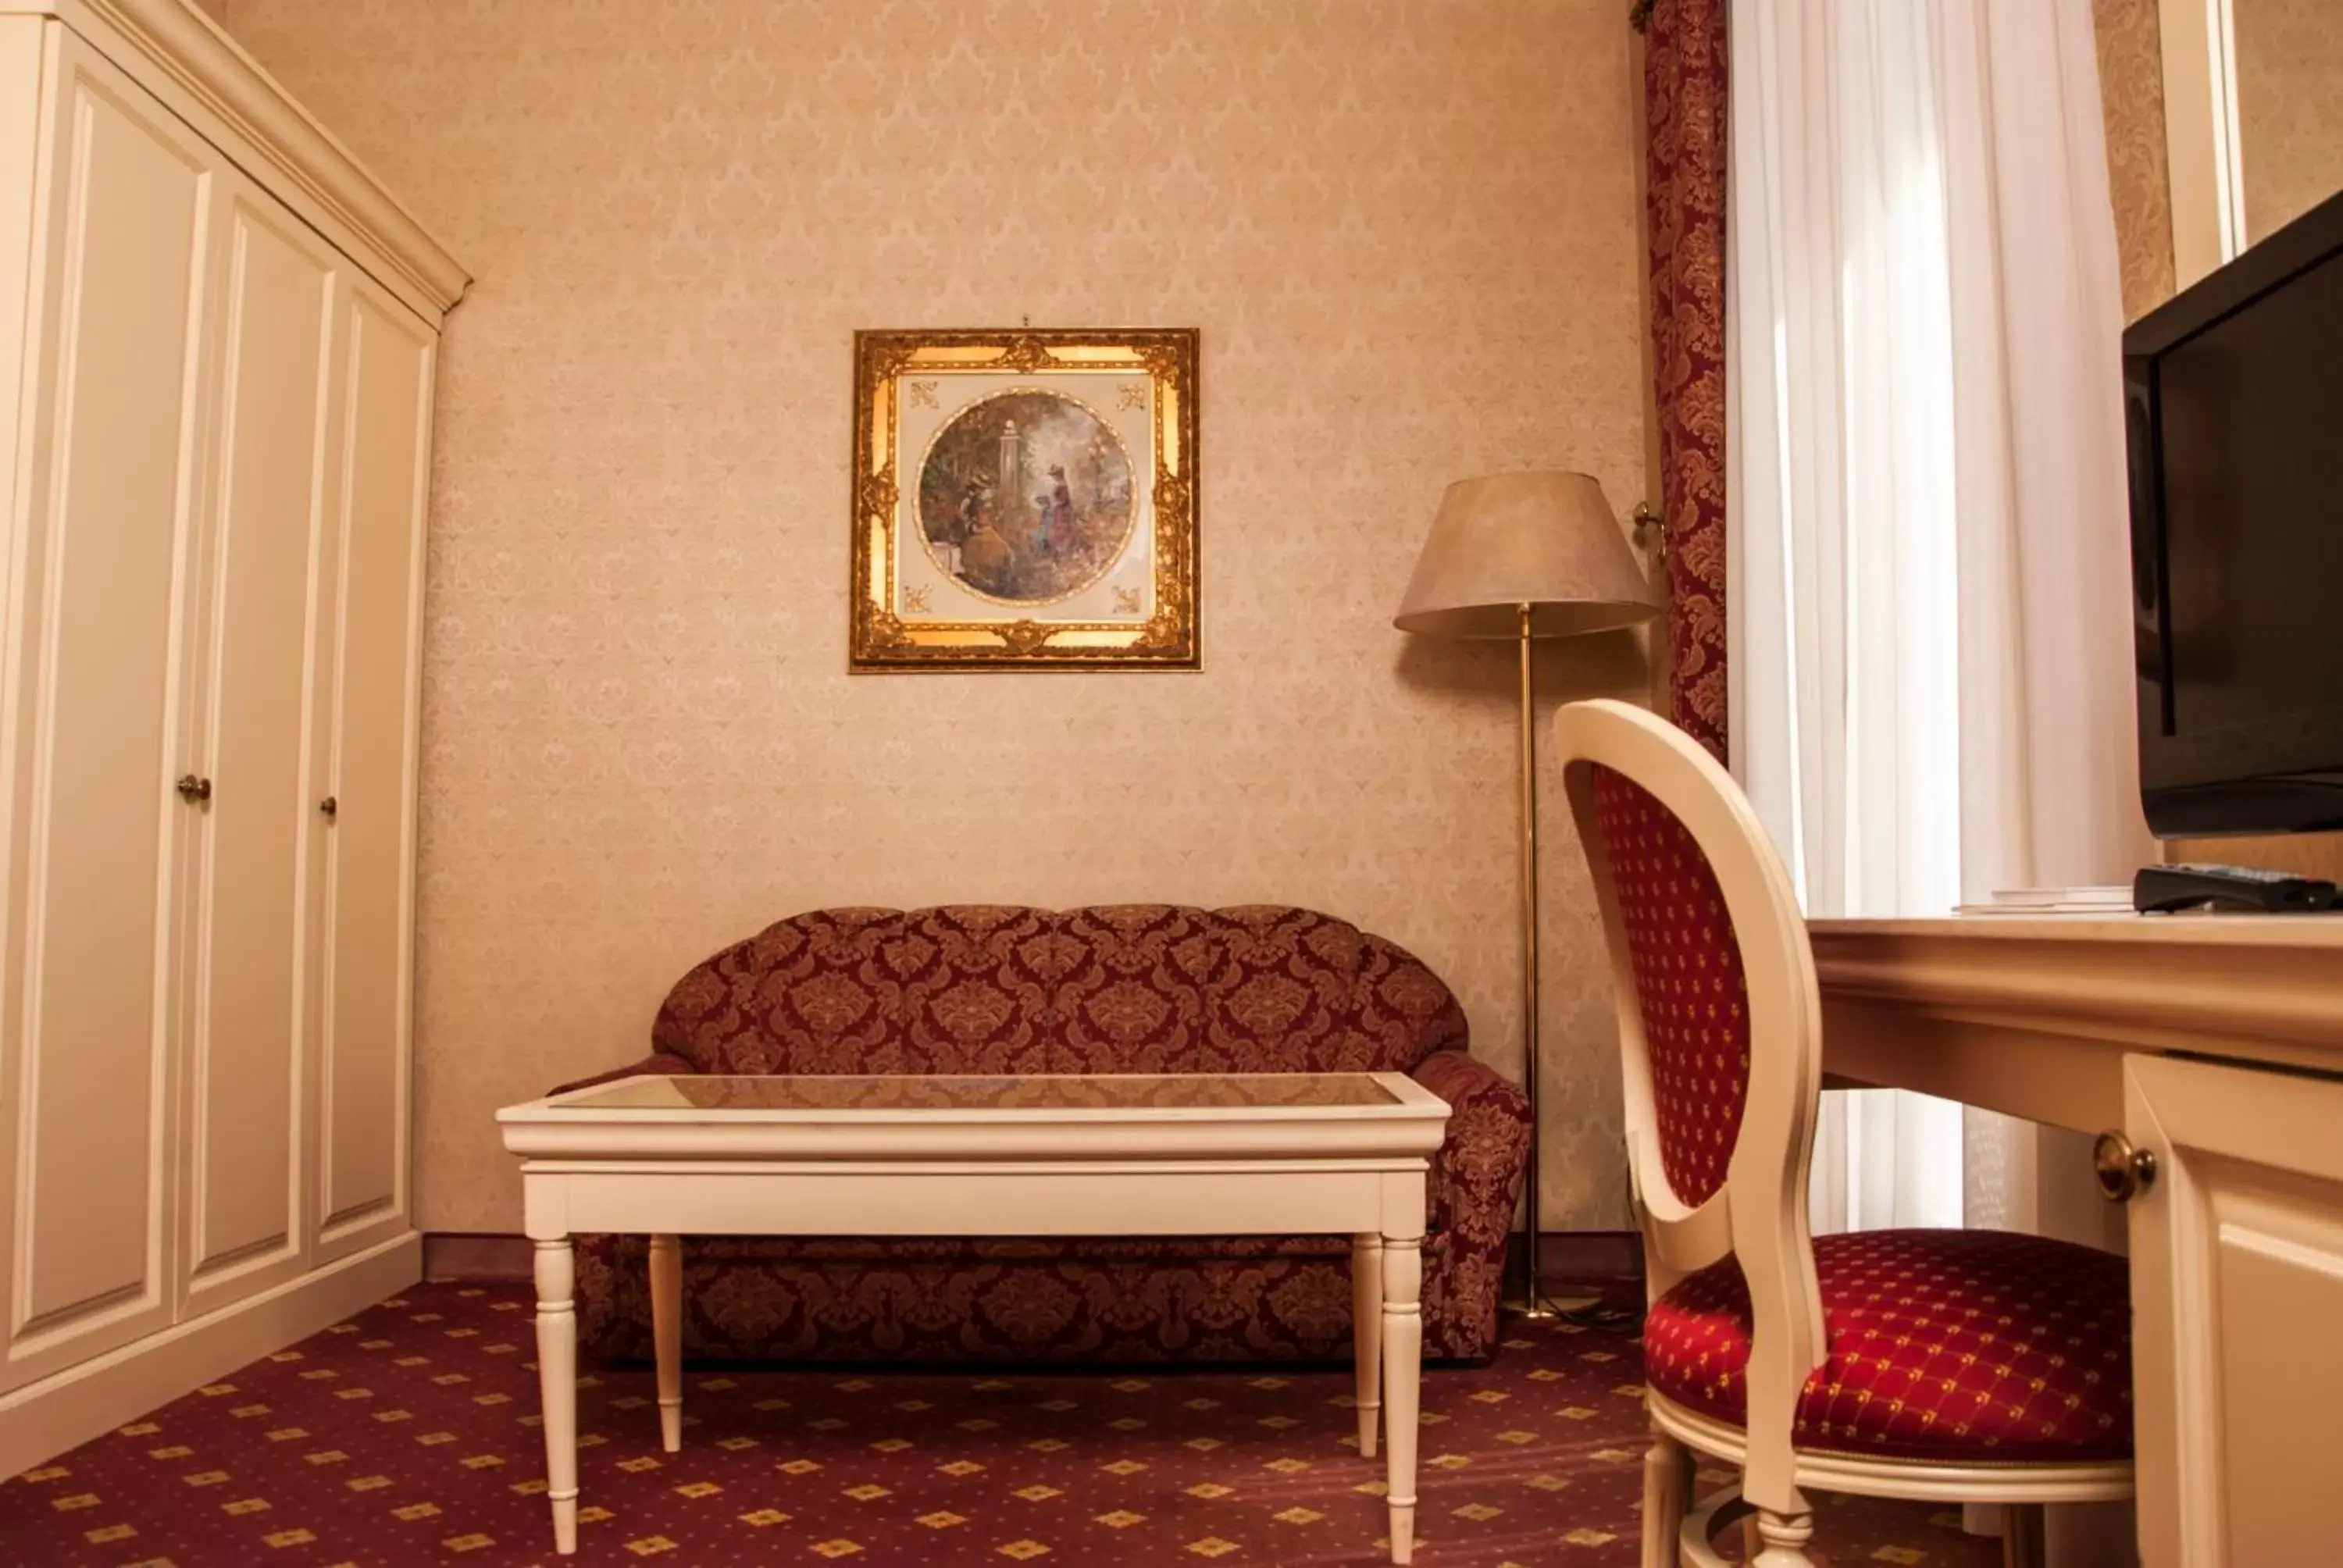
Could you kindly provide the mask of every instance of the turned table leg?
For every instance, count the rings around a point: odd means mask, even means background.
[[[1379,1232],[1354,1236],[1353,1258],[1355,1390],[1359,1442],[1362,1457],[1372,1459],[1376,1452],[1381,1396],[1382,1314],[1383,1294],[1383,1244]]]
[[[671,1454],[680,1449],[682,1373],[681,1347],[681,1260],[679,1236],[657,1233],[649,1238],[649,1276],[657,1374],[657,1397],[663,1449]]]
[[[1393,1236],[1387,1231],[1383,1237],[1383,1300],[1382,1308],[1384,1412],[1391,1559],[1396,1564],[1409,1564],[1413,1557],[1419,1422],[1423,1324],[1419,1297],[1422,1270],[1420,1236]]]
[[[558,1554],[568,1555],[576,1552],[578,1522],[576,1346],[577,1326],[574,1301],[574,1260],[569,1238],[535,1240],[536,1327],[548,1499],[551,1506]]]

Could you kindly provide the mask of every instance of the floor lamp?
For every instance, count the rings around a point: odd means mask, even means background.
[[[1433,636],[1517,642],[1519,663],[1523,1084],[1532,1110],[1527,1202],[1527,1315],[1552,1316],[1539,1282],[1539,927],[1532,640],[1609,630],[1639,623],[1656,613],[1650,587],[1595,478],[1578,473],[1523,470],[1463,480],[1448,486],[1393,623],[1402,630]]]

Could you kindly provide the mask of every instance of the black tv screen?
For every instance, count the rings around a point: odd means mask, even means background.
[[[2343,829],[2343,196],[2338,196],[2135,324],[2125,338],[2143,802],[2151,829],[2166,837]]]

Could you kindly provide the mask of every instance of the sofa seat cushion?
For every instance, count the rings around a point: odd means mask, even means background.
[[[1204,1237],[1178,1236],[1161,1238],[1090,1238],[689,1237],[682,1243],[688,1254],[712,1260],[750,1260],[807,1264],[970,1265],[1018,1262],[1102,1264],[1213,1259],[1248,1260],[1272,1257],[1350,1257],[1349,1240],[1335,1236],[1266,1236]]]
[[[1352,1286],[1349,1242],[1339,1236],[964,1241],[684,1237],[684,1353],[691,1361],[1083,1362],[1132,1363],[1341,1360],[1350,1356]],[[643,1361],[651,1353],[645,1238],[596,1235],[577,1238],[581,1344],[603,1361]],[[1449,1268],[1446,1237],[1425,1241],[1426,1355],[1473,1359],[1491,1353],[1480,1298],[1489,1282]]]
[[[2132,1450],[2129,1308],[2125,1259],[2052,1239],[1983,1231],[1896,1230],[1820,1236],[1813,1242],[1829,1354],[1806,1382],[1794,1420],[1793,1443],[1802,1450],[1943,1462],[2083,1462],[2129,1459]],[[1644,1329],[1647,1386],[1674,1403],[1739,1425],[1745,1422],[1752,1320],[1750,1296],[1737,1261],[1729,1257],[1683,1280],[1651,1307]]]

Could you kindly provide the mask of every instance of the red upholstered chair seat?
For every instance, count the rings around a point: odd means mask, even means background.
[[[1830,1353],[1805,1383],[1793,1425],[1797,1449],[1940,1462],[2083,1462],[2129,1459],[2132,1450],[2129,1313],[2125,1260],[2080,1246],[2031,1236],[1984,1231],[1898,1230],[1822,1236],[1813,1243]],[[1644,1332],[1647,1384],[1678,1405],[1739,1425],[1745,1422],[1752,1307],[1739,1263],[1731,1256],[1683,1280],[1651,1307]]]

